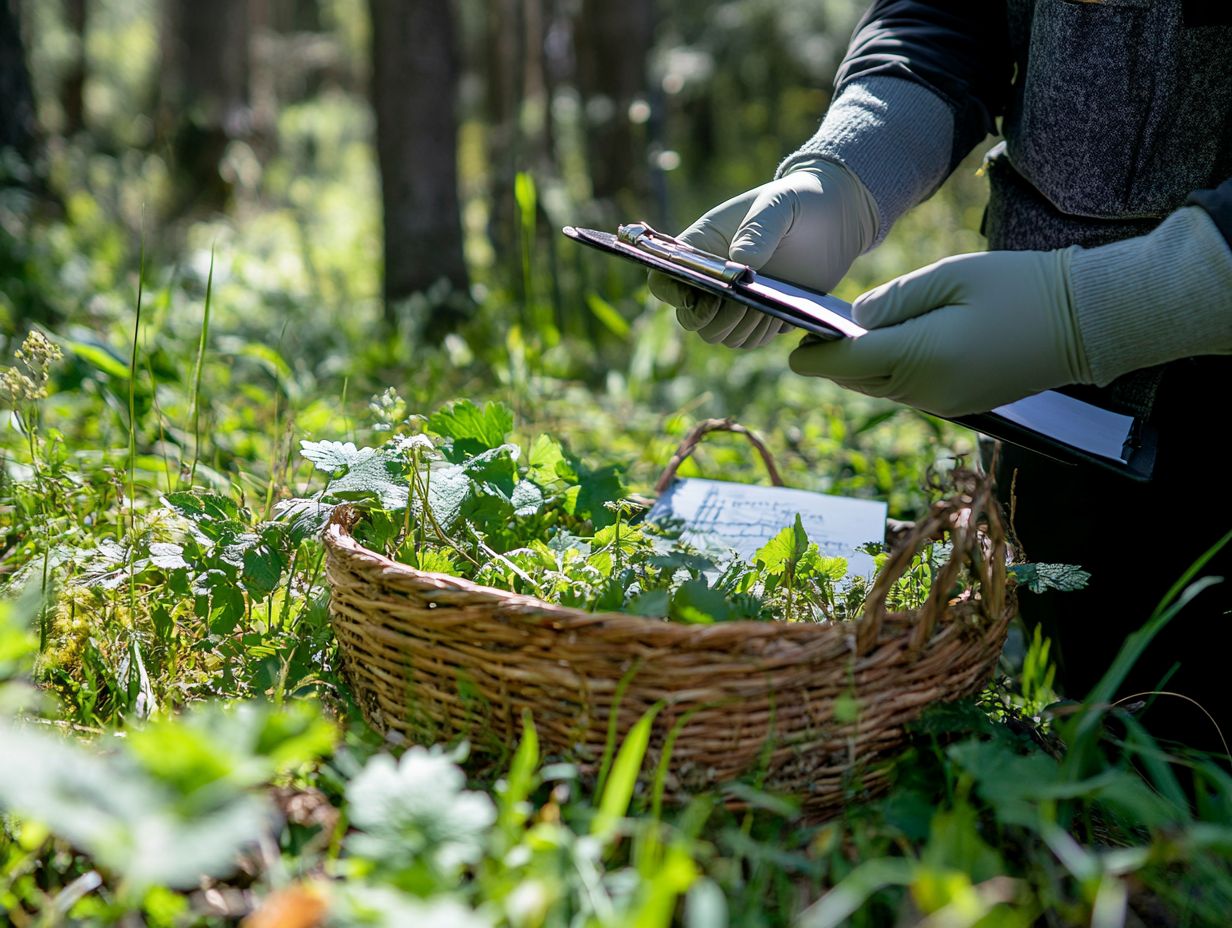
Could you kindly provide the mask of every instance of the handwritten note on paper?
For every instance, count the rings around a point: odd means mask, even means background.
[[[855,549],[866,542],[883,540],[887,513],[886,503],[835,496],[788,488],[757,486],[695,478],[676,480],[657,501],[647,516],[648,520],[679,519],[687,526],[683,538],[700,547],[712,545],[732,548],[747,560],[772,537],[785,527],[792,524],[798,513],[811,542],[816,542],[824,555],[848,557],[848,576],[870,576],[873,571],[872,557]]]

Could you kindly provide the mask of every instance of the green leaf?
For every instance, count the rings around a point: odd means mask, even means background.
[[[200,527],[210,523],[242,523],[248,517],[232,499],[222,494],[203,490],[171,492],[162,498],[163,505],[171,509]]]
[[[74,355],[98,370],[114,378],[126,381],[130,378],[129,368],[121,359],[116,357],[107,347],[66,338],[61,340],[62,344]]]
[[[558,465],[558,472],[576,484],[566,495],[565,509],[570,514],[582,519],[589,519],[597,530],[611,524],[616,520],[616,514],[607,507],[608,503],[616,502],[624,498],[626,492],[622,477],[623,469],[617,465],[610,465],[595,469],[588,468],[581,459],[566,450],[563,454],[564,461]]]
[[[523,710],[523,734],[501,791],[498,818],[498,826],[511,841],[525,822],[529,812],[527,801],[537,784],[536,772],[540,757],[538,736],[530,710]]]
[[[335,479],[327,488],[326,497],[361,503],[376,504],[380,509],[393,510],[405,508],[408,502],[409,490],[406,458],[391,442],[374,451],[372,455],[351,464],[345,474]]]
[[[316,499],[294,498],[278,502],[274,508],[275,520],[287,525],[288,537],[295,546],[307,539],[319,536],[331,518],[336,506]]]
[[[518,482],[513,491],[510,500],[514,508],[515,517],[527,517],[535,514],[541,510],[545,503],[545,499],[542,489],[530,480],[523,480]]]
[[[464,400],[441,409],[430,416],[427,423],[428,431],[450,440],[450,459],[457,462],[467,455],[472,455],[501,446],[513,428],[513,415],[509,407],[499,402],[489,402],[481,409],[469,400]]]
[[[245,551],[243,557],[243,580],[245,588],[251,597],[260,600],[268,597],[278,585],[286,565],[281,552],[267,540],[263,539]]]
[[[674,620],[691,624],[711,624],[716,621],[727,621],[732,615],[731,607],[722,592],[709,587],[704,579],[693,579],[681,585],[672,597],[668,616]]]
[[[649,617],[663,617],[668,615],[669,607],[669,594],[667,590],[658,589],[645,592],[636,597],[625,610],[631,614]]]
[[[807,551],[809,546],[807,534],[804,529],[798,513],[793,525],[786,527],[778,533],[760,549],[756,553],[754,557],[755,562],[762,565],[767,573],[773,576],[781,576],[794,570],[797,564]]]
[[[1084,589],[1090,580],[1091,574],[1076,565],[1038,563],[1016,565],[1009,568],[1009,572],[1017,579],[1018,583],[1034,593],[1042,593],[1049,590],[1068,592]]]
[[[496,809],[487,794],[464,790],[465,774],[439,750],[414,746],[397,761],[385,754],[376,754],[347,786],[350,824],[358,830],[347,838],[347,846],[353,855],[371,861],[381,871],[394,877],[398,884],[419,890],[424,895],[455,889],[461,869],[482,859],[490,826],[496,821]]]
[[[183,546],[178,544],[158,542],[150,543],[150,563],[159,569],[166,570],[187,569],[189,565],[183,556]]]
[[[545,487],[550,486],[561,479],[560,467],[564,462],[564,454],[561,444],[547,434],[540,434],[534,441],[529,450],[527,462],[529,466],[528,476],[536,483]]]
[[[301,455],[313,463],[316,469],[332,475],[339,474],[364,461],[376,454],[376,449],[370,448],[357,449],[352,442],[341,443],[332,441],[301,441]]]
[[[586,294],[586,303],[598,321],[616,336],[622,338],[627,338],[631,331],[628,321],[620,314],[618,310],[596,293],[591,292]]]
[[[591,824],[590,834],[605,844],[613,837],[620,821],[627,813],[649,742],[653,723],[663,705],[658,703],[642,716],[626,736],[617,754],[601,796],[597,813]]]

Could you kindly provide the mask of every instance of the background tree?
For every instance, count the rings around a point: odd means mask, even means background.
[[[0,152],[9,148],[28,164],[34,160],[37,139],[34,101],[21,31],[17,0],[0,0]]]
[[[368,0],[372,23],[372,61],[371,94],[376,117],[376,140],[381,179],[384,226],[384,293],[387,321],[393,321],[397,303],[444,280],[451,286],[454,298],[434,298],[425,332],[433,340],[451,328],[466,314],[458,295],[466,296],[469,280],[463,253],[458,193],[456,97],[459,73],[453,14],[449,3],[438,0]]]
[[[65,0],[64,9],[66,25],[75,42],[73,54],[61,86],[61,104],[64,114],[64,135],[71,136],[85,128],[84,90],[87,76],[86,40],[89,14],[87,0]]]
[[[218,169],[230,141],[248,137],[253,129],[249,102],[250,54],[250,12],[247,0],[167,0],[163,46],[162,116],[180,185],[173,211],[178,214],[191,208],[206,210],[222,209],[229,199],[230,187]]]
[[[623,196],[630,207],[643,208],[649,189],[649,164],[647,154],[647,123],[651,115],[647,83],[647,64],[654,37],[654,12],[652,0],[625,0],[621,4],[604,0],[583,0],[575,27],[577,50],[577,85],[585,103],[588,162],[593,195],[600,199],[615,199]]]

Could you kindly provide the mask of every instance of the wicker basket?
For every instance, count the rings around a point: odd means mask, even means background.
[[[885,760],[902,744],[905,726],[930,704],[975,694],[991,676],[1015,605],[1006,579],[1004,534],[989,482],[964,474],[951,497],[937,504],[897,544],[873,586],[860,621],[842,624],[739,622],[697,626],[623,614],[593,614],[482,586],[452,576],[421,572],[366,549],[348,533],[356,514],[340,508],[325,534],[332,617],[346,672],[367,720],[378,730],[422,742],[466,736],[480,752],[507,750],[519,739],[523,710],[532,712],[544,752],[565,755],[593,773],[608,746],[613,711],[618,738],[651,708],[660,705],[644,772],[654,770],[668,746],[667,799],[680,801],[696,790],[754,774],[762,788],[798,794],[810,814],[826,813],[850,798],[873,794],[886,783]],[[886,612],[886,593],[922,545],[945,535],[952,541],[952,556],[936,575],[928,601],[914,612]],[[965,563],[975,578],[974,589],[954,600],[945,599]],[[732,424],[711,421],[691,435],[669,469],[673,471],[703,432]]]

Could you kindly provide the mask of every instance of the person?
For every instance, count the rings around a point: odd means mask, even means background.
[[[1022,617],[1053,638],[1061,687],[1076,700],[1085,697],[1172,586],[1232,527],[1224,454],[1232,382],[1232,5],[1176,0],[1020,0],[959,2],[877,0],[861,18],[837,75],[835,96],[816,134],[780,165],[773,179],[708,211],[680,236],[690,244],[824,292],[841,280],[856,257],[881,243],[899,216],[932,194],[965,156],[999,124],[1003,140],[985,158],[991,193],[982,225],[989,251],[951,257],[888,282],[856,299],[853,314],[868,334],[828,344],[806,338],[789,358],[792,370],[945,416],[981,411],[1053,387],[1150,420],[1159,437],[1155,478],[1145,485],[1095,468],[1069,466],[1008,445],[998,454],[998,492],[1012,511],[1020,550],[1031,561],[1080,564],[1093,574],[1086,591],[1020,597]],[[1144,721],[1155,736],[1223,751],[1209,714],[1226,728],[1229,718],[1222,637],[1232,609],[1232,583],[1209,583],[1157,637],[1118,692],[1123,699],[1156,689],[1181,695],[1145,697]],[[651,292],[677,307],[679,322],[708,341],[742,349],[763,345],[785,327],[769,317],[652,274]],[[1226,547],[1196,575],[1223,576],[1232,564]]]

